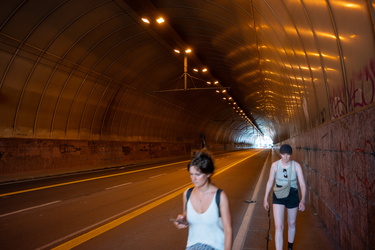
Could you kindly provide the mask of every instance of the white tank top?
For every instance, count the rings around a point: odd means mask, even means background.
[[[224,232],[221,218],[219,216],[219,212],[218,207],[215,200],[216,194],[215,194],[212,199],[211,203],[208,209],[202,214],[196,212],[191,203],[191,199],[188,200],[187,205],[187,220],[189,224],[189,231],[188,236],[187,247],[191,246],[197,243],[201,243],[209,245],[213,247],[218,250],[224,250]]]

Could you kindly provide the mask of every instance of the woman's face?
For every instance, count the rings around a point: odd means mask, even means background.
[[[209,181],[209,178],[211,174],[205,174],[198,170],[196,167],[192,166],[189,169],[190,177],[193,184],[197,187],[203,186],[205,184]]]
[[[288,163],[290,160],[291,155],[286,153],[282,154],[281,153],[281,158],[284,163]]]

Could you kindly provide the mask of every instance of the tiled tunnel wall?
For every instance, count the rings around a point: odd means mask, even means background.
[[[375,105],[334,121],[326,125],[314,129],[310,132],[286,142],[293,145],[296,149],[293,157],[303,164],[305,177],[308,185],[308,197],[309,201],[323,220],[337,243],[344,249],[374,249],[375,243],[375,119]]]

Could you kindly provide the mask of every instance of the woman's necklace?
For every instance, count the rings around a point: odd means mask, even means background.
[[[198,196],[200,203],[200,213],[202,213],[206,210],[204,209],[205,207],[205,203],[207,195],[208,197],[209,191],[210,188],[206,188],[208,189],[203,192],[200,192]]]
[[[203,202],[201,201],[204,201],[206,197],[209,190],[209,187],[208,189],[202,192],[200,192],[198,196],[201,203]]]

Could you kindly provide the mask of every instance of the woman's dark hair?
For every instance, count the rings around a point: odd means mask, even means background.
[[[187,166],[188,172],[191,166],[193,166],[198,170],[203,173],[206,174],[211,174],[213,173],[215,168],[213,159],[210,154],[207,150],[199,150],[194,157]]]

